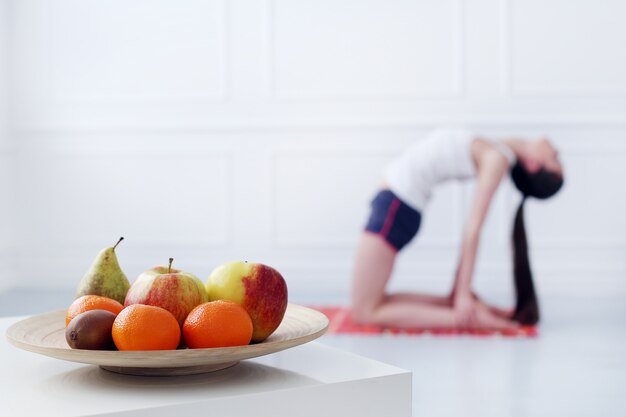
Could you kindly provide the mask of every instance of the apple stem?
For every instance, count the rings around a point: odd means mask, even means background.
[[[169,261],[168,274],[171,273],[171,269],[174,258],[169,258]]]
[[[112,249],[115,250],[116,248],[123,239],[124,241],[124,237],[120,237],[120,238],[116,244],[114,245]]]

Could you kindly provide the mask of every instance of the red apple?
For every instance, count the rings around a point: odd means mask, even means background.
[[[217,267],[210,275],[207,282],[207,292],[210,301],[219,300],[229,300],[240,304],[248,313],[252,319],[253,327],[252,342],[261,342],[274,332],[283,319],[286,310],[288,297],[286,282],[278,271],[271,267],[260,263],[236,262],[230,262]]]
[[[124,302],[124,307],[134,304],[143,304],[157,306],[168,310],[175,316],[181,327],[190,311],[198,305],[207,301],[206,289],[199,278],[190,273],[171,268],[173,259],[171,257],[169,266],[157,266],[140,274],[129,289]]]

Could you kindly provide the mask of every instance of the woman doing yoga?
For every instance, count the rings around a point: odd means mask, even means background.
[[[501,329],[534,324],[539,320],[539,310],[528,258],[528,251],[523,218],[523,207],[527,197],[545,199],[555,194],[563,185],[563,169],[554,146],[546,139],[527,140],[514,138],[492,139],[461,129],[442,129],[433,132],[412,146],[388,166],[381,189],[372,201],[370,216],[358,246],[352,282],[352,317],[357,323],[406,328],[472,328]],[[461,250],[456,270],[454,284],[448,296],[439,296],[411,293],[388,293],[386,289],[398,253],[418,232],[423,212],[435,187],[445,181],[475,179],[476,186],[467,221],[462,233]],[[516,293],[516,304],[511,313],[482,303],[471,289],[481,231],[494,194],[506,175],[510,175],[522,198],[514,220],[513,235],[513,275]]]

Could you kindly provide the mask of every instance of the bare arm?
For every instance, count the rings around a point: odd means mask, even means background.
[[[508,164],[505,157],[495,150],[487,147],[481,152],[477,162],[478,170],[476,188],[468,219],[463,235],[461,253],[457,269],[453,295],[453,302],[458,313],[458,319],[461,325],[470,326],[473,319],[473,307],[471,286],[480,237],[481,230],[493,197],[497,188],[508,169]]]

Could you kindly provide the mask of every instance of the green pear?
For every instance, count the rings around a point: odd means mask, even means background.
[[[115,252],[115,248],[124,239],[123,237],[112,247],[106,248],[100,252],[83,278],[80,283],[76,294],[76,298],[86,295],[99,295],[113,299],[123,304],[130,285],[126,276],[120,268]]]

